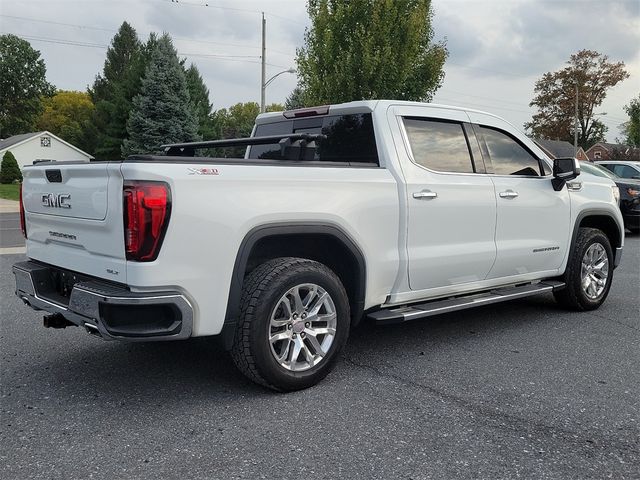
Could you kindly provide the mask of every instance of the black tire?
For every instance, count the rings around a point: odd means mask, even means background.
[[[600,230],[592,228],[580,228],[570,254],[565,273],[562,278],[566,285],[564,289],[554,292],[554,296],[557,302],[562,306],[569,309],[581,311],[597,309],[606,299],[610,289],[613,276],[614,257],[608,237]],[[597,243],[604,247],[608,262],[608,273],[603,291],[594,298],[590,298],[582,287],[582,262],[588,248]]]
[[[278,391],[292,391],[308,388],[318,383],[332,370],[349,334],[350,320],[350,311],[348,297],[340,280],[334,272],[321,263],[306,259],[286,257],[274,259],[260,265],[246,276],[244,282],[240,313],[231,352],[234,363],[241,372],[251,380],[259,384]],[[269,339],[272,314],[285,294],[291,289],[301,284],[314,284],[325,290],[329,295],[335,307],[336,318],[335,335],[331,344],[321,361],[307,370],[301,371],[292,371],[279,364],[272,352]]]

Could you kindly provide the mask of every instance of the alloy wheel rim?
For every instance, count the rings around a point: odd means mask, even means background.
[[[268,329],[268,337],[271,353],[280,366],[290,371],[298,372],[307,370],[321,363],[326,357],[329,350],[335,339],[337,320],[337,315],[334,301],[326,290],[317,284],[306,283],[292,287],[279,299],[271,313]]]
[[[606,250],[602,244],[598,243],[594,243],[587,248],[583,257],[581,268],[581,283],[583,291],[589,299],[594,300],[600,297],[604,292],[609,274],[609,262]]]

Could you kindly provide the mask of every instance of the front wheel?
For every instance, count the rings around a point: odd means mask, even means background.
[[[577,310],[592,310],[598,308],[605,300],[610,290],[613,274],[613,253],[608,237],[600,230],[592,228],[580,228],[569,258],[565,274],[563,278],[567,287],[554,293],[555,299],[560,304],[565,307]]]
[[[245,277],[239,320],[231,352],[234,362],[241,372],[255,382],[275,390],[290,391],[307,388],[317,383],[329,373],[346,341],[349,332],[350,314],[347,294],[336,274],[324,265],[307,259],[295,258],[279,258],[263,263]]]

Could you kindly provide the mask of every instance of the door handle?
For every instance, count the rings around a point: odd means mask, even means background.
[[[518,197],[519,194],[516,192],[512,190],[508,189],[508,190],[499,193],[499,196],[502,198],[514,198]]]
[[[437,193],[429,190],[424,190],[420,192],[414,192],[413,194],[413,198],[418,199],[432,199],[437,198]]]

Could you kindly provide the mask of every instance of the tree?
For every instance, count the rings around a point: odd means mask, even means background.
[[[302,89],[298,86],[296,86],[289,96],[285,99],[285,106],[286,110],[291,110],[305,107],[304,100],[304,95]]]
[[[629,117],[628,121],[624,123],[622,127],[625,138],[621,141],[629,146],[640,147],[640,93],[636,98],[632,99],[629,104],[624,107],[625,110]]]
[[[44,100],[44,110],[36,122],[38,129],[49,131],[77,147],[86,151],[92,148],[91,142],[87,137],[88,132],[95,108],[88,93],[84,92],[59,90],[54,96]]]
[[[448,53],[443,43],[433,43],[431,0],[308,0],[308,11],[312,26],[305,31],[305,45],[297,51],[297,70],[299,74],[299,85],[304,93],[304,105],[328,104],[365,99],[429,100],[441,85],[444,75],[442,68]]]
[[[215,127],[216,137],[223,139],[250,137],[256,118],[260,112],[260,107],[258,103],[254,102],[241,102],[233,105],[227,109],[223,108],[213,113],[212,116]],[[245,147],[231,147],[222,149],[215,149],[208,153],[212,156],[228,157],[233,158],[244,156]],[[284,105],[273,103],[265,106],[266,112],[285,111]]]
[[[127,122],[132,105],[132,100],[139,92],[147,58],[145,49],[139,40],[136,31],[127,22],[123,22],[118,32],[114,37],[108,50],[102,74],[97,76],[89,93],[95,105],[95,111],[92,122],[97,134],[95,149],[95,156],[100,159],[113,160],[121,158],[121,151],[124,140],[128,138],[127,129]],[[153,36],[148,42],[155,41]]]
[[[9,150],[4,155],[2,161],[0,165],[0,184],[10,184],[16,181],[21,182],[23,177],[22,176],[20,169],[14,156]]]
[[[42,97],[53,95],[54,87],[46,81],[46,67],[44,62],[40,57],[40,52],[33,49],[28,42],[12,34],[0,35],[0,136],[5,137],[28,132],[33,130],[35,121],[42,109]]]
[[[585,149],[604,139],[607,128],[603,123],[594,118],[594,110],[601,105],[606,96],[607,91],[629,76],[624,67],[624,62],[610,62],[607,56],[591,50],[582,50],[570,56],[566,67],[558,71],[545,73],[536,83],[534,88],[535,96],[529,105],[539,110],[533,116],[532,121],[525,124],[525,128],[535,137],[564,140],[573,143],[575,114],[576,86],[578,91],[578,144]]]
[[[198,135],[204,139],[212,139],[215,133],[213,121],[211,117],[212,105],[209,98],[209,91],[204,82],[196,66],[192,63],[189,68],[185,70],[185,76],[189,92],[191,105],[194,115],[198,122]]]
[[[134,97],[133,104],[127,123],[128,138],[124,142],[122,151],[123,155],[158,151],[160,144],[193,141],[198,139],[198,124],[193,112],[183,68],[168,34],[163,34],[157,41],[141,84],[141,93]]]

